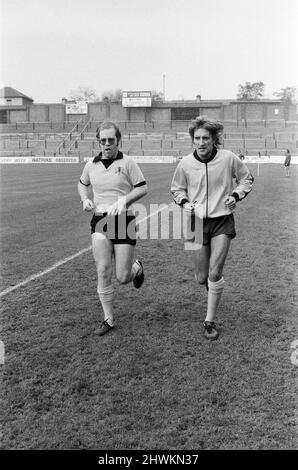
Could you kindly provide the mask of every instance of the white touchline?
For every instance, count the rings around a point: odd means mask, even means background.
[[[60,266],[70,261],[88,251],[92,248],[91,247],[90,245],[89,247],[85,248],[74,254],[64,259],[59,261],[50,267],[45,270],[38,273],[34,274],[23,281],[0,292],[0,298],[5,295],[23,286],[24,286],[30,282],[39,278],[49,273]]]
[[[32,275],[27,278],[23,281],[13,286],[7,288],[0,293],[0,298],[8,294],[17,289],[26,285],[30,282],[35,280],[47,274],[56,269],[62,265],[80,256],[91,249],[93,247],[90,245],[89,247],[85,248],[70,256],[59,261],[45,270]],[[170,203],[137,222],[138,224],[142,223],[151,217],[160,212],[168,207],[174,203]]]
[[[152,213],[148,216],[147,216],[144,218],[138,221],[137,219],[137,224],[139,224],[145,221],[156,214],[167,208],[171,205],[175,203],[172,202],[168,204],[167,204],[161,208]]]

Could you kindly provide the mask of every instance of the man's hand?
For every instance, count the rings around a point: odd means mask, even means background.
[[[183,205],[183,209],[190,215],[192,212],[193,214],[194,208],[194,207],[192,203],[187,202]]]
[[[233,196],[229,196],[224,200],[226,201],[224,201],[226,205],[231,211],[235,210],[236,206],[236,200]]]
[[[86,211],[92,211],[94,209],[94,205],[92,201],[89,199],[85,199],[83,202],[83,210]]]
[[[126,196],[119,198],[115,203],[110,206],[107,212],[107,214],[113,216],[118,215],[125,211],[126,209]]]

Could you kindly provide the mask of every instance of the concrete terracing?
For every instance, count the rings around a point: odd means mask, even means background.
[[[9,156],[34,155],[38,156],[57,155],[76,155],[83,159],[98,154],[99,148],[95,135],[99,122],[81,123],[69,122],[65,123],[51,122],[43,123],[28,123],[0,124],[0,156]],[[240,150],[246,155],[283,155],[286,149],[289,149],[292,155],[298,155],[298,122],[280,121],[254,121],[238,124],[233,121],[224,122],[224,142],[223,147],[236,153]],[[119,122],[122,133],[121,150],[130,155],[171,155],[179,157],[188,154],[193,150],[188,132],[189,121],[157,121],[149,123],[137,122]]]

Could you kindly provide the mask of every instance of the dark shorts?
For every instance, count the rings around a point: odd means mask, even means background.
[[[291,158],[290,156],[286,156],[285,160],[284,161],[284,165],[285,167],[289,167],[291,162]]]
[[[211,238],[215,237],[222,234],[230,236],[232,240],[236,235],[234,218],[233,214],[229,214],[229,215],[212,218],[203,219],[203,245],[207,245],[210,244]],[[195,218],[193,215],[191,219],[191,225],[193,231],[194,229]]]
[[[105,213],[101,215],[93,215],[90,225],[91,225],[91,235],[96,232],[103,234],[108,239],[114,244],[123,244],[136,245],[136,223],[135,216],[131,214],[125,212],[121,214],[116,216],[109,216]]]

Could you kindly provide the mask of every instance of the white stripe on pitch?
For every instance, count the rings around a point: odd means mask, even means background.
[[[32,275],[27,278],[23,281],[15,285],[5,289],[4,291],[0,292],[0,298],[8,294],[17,289],[26,285],[30,282],[42,277],[47,274],[56,269],[62,265],[80,256],[90,250],[91,250],[92,246],[90,245],[89,247],[85,248],[70,256],[59,261],[45,270]],[[146,217],[137,222],[138,224],[142,223],[151,217],[160,212],[168,207],[174,203],[170,203]]]
[[[0,298],[5,295],[23,286],[24,286],[30,282],[39,278],[49,273],[64,264],[70,261],[88,251],[92,248],[91,247],[90,245],[89,247],[85,248],[74,254],[64,259],[59,261],[50,267],[45,270],[32,275],[23,281],[0,292]]]
[[[137,224],[140,224],[153,216],[158,213],[167,208],[171,205],[175,203],[172,202],[168,204],[167,204],[161,208],[152,213],[148,216],[147,216],[144,218],[140,220],[137,220]]]

